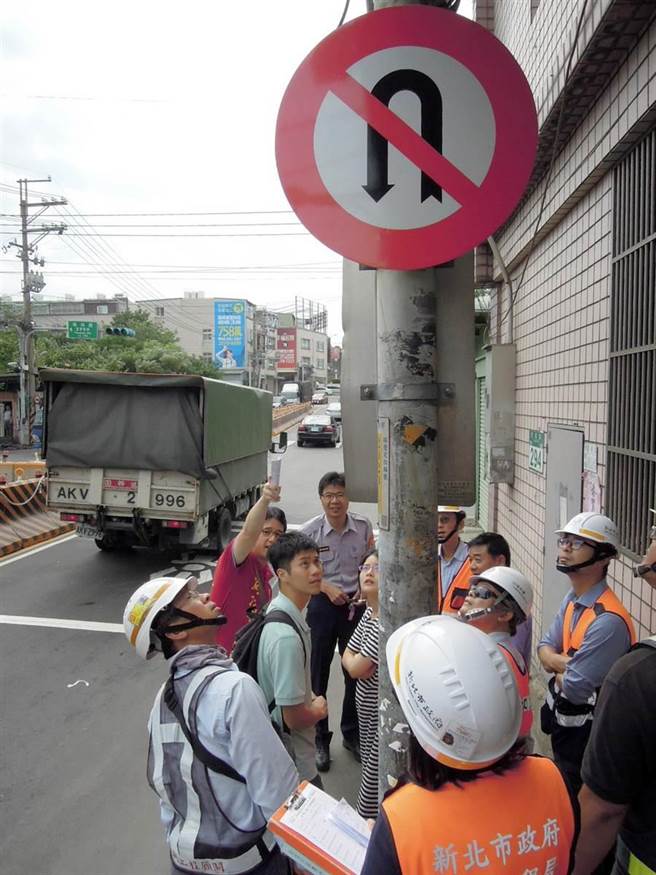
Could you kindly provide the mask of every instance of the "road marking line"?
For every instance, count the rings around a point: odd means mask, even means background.
[[[124,629],[122,624],[118,623],[112,623],[53,618],[20,616],[6,615],[0,615],[0,624],[4,624],[45,627],[116,633],[124,634]]]
[[[71,532],[49,541],[33,548],[28,548],[4,559],[0,560],[0,567],[7,565],[36,554],[51,547],[77,537],[76,532]]]

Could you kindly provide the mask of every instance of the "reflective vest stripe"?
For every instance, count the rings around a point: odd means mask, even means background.
[[[200,800],[192,779],[192,768],[194,761],[194,754],[190,744],[186,740],[180,761],[180,773],[186,789],[186,808],[185,817],[180,819],[172,831],[170,839],[170,845],[180,856],[194,858],[194,848],[201,824],[201,809]],[[217,674],[217,666],[207,666],[195,670],[185,692],[182,704],[184,717],[188,727],[193,724],[190,719],[190,710],[192,702],[199,687],[210,677]]]
[[[469,583],[472,575],[470,561],[468,557],[466,557],[448,588],[447,593],[443,596],[442,587],[441,560],[438,560],[437,573],[437,585],[438,613],[456,613],[460,608],[469,589]],[[453,606],[454,596],[457,604]],[[459,604],[459,599],[462,599]]]
[[[620,835],[617,842],[616,857],[616,868],[623,872],[625,871],[630,875],[656,875],[656,871],[633,854],[626,844],[621,834]]]
[[[164,753],[163,744],[170,739],[164,737],[164,731],[169,726],[163,724],[159,718],[161,711],[161,701],[165,684],[161,686],[157,695],[148,725],[150,744],[150,751],[153,758],[153,767],[152,780],[155,791],[162,800],[167,799],[171,802],[163,777],[163,771]],[[180,728],[181,741],[185,741],[184,736]]]
[[[571,703],[554,694],[555,690],[555,682],[552,677],[549,682],[545,703],[550,710],[554,712],[555,720],[558,725],[569,728],[576,727],[581,727],[593,719],[594,707],[596,703],[596,692],[590,697],[592,701],[580,706],[571,707],[566,711],[561,710]],[[557,702],[560,707],[555,707]]]
[[[530,699],[530,681],[529,674],[524,661],[520,654],[511,646],[507,646],[503,644],[498,644],[507,660],[515,676],[520,697],[522,701],[522,720],[520,725],[519,738],[529,736],[533,725],[533,714]]]
[[[611,613],[620,617],[626,624],[632,645],[636,643],[636,636],[632,620],[627,610],[612,590],[607,588],[599,597],[592,606],[584,608],[573,630],[572,625],[574,610],[574,602],[570,601],[566,607],[563,622],[563,655],[572,655],[579,650],[583,642],[586,631],[599,615],[606,613]]]
[[[563,873],[569,871],[569,862],[575,835],[575,823],[572,803],[563,778],[554,763],[546,758],[530,756],[500,776],[487,771],[471,782],[456,786],[450,781],[433,792],[408,783],[389,795],[382,804],[389,824],[401,871],[409,873],[439,872],[443,875],[458,875],[473,869],[515,875],[523,875],[528,871]]]

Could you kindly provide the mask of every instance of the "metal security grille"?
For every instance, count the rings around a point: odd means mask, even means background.
[[[488,524],[488,502],[489,486],[487,478],[487,406],[486,381],[483,377],[477,379],[477,481],[477,521],[480,527],[487,530]]]
[[[656,129],[653,129],[614,170],[613,246],[610,345],[608,446],[608,514],[618,523],[623,547],[636,556],[645,552],[649,526],[652,521],[648,509],[656,506],[656,177]]]

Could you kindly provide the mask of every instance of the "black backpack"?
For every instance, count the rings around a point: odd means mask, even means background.
[[[258,683],[257,664],[260,639],[265,625],[271,623],[282,623],[291,627],[295,630],[299,637],[303,648],[304,662],[307,662],[307,653],[302,634],[290,615],[281,610],[275,610],[268,613],[260,612],[250,619],[248,623],[237,632],[231,656],[234,662],[242,672],[249,674]],[[268,705],[270,715],[277,704],[272,700]],[[288,731],[286,726],[283,731]]]

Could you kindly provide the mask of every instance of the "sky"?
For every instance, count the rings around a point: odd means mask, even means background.
[[[67,206],[51,207],[35,222],[66,223],[64,235],[49,234],[39,245],[39,256],[45,258],[43,299],[127,295],[130,300],[179,297],[186,291],[202,291],[206,297],[242,297],[265,307],[285,306],[298,295],[327,304],[329,331],[334,343],[341,339],[341,257],[310,236],[292,213],[277,176],[274,150],[276,116],[285,88],[298,65],[317,43],[335,29],[343,13],[345,0],[234,0],[189,0],[185,3],[116,0],[110,4],[75,0],[35,1],[5,7],[0,25],[0,247],[15,239],[19,177],[53,180],[30,184],[31,202],[46,197],[68,200]],[[0,296],[20,297],[21,269],[15,247],[0,252]],[[366,13],[366,0],[350,0],[346,21]],[[460,12],[471,17],[471,0],[462,0]]]

